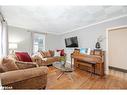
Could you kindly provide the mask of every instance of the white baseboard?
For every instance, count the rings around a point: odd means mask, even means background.
[[[105,74],[108,75],[109,74],[109,70],[105,70]]]

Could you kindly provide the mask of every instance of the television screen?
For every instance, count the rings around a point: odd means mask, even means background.
[[[66,47],[73,47],[71,48],[75,47],[78,47],[78,42],[77,37],[73,37],[69,38],[66,38],[65,41]]]

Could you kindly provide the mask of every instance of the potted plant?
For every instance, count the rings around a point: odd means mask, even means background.
[[[65,68],[66,60],[66,56],[61,56],[61,62]]]

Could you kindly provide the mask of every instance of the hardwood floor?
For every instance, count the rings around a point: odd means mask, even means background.
[[[94,75],[91,77],[89,72],[87,72],[82,70],[76,69],[75,71],[71,72],[69,72],[65,74],[59,79],[57,80],[58,75],[61,73],[60,70],[57,69],[51,66],[52,67],[49,67],[48,77],[48,81],[46,89],[127,89],[127,73],[120,72],[118,71],[110,70],[110,71],[109,75],[104,77],[105,78],[100,78],[99,76],[95,75]]]

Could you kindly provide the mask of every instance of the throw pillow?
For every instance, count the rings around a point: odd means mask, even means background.
[[[51,57],[53,57],[55,52],[53,50],[49,50],[49,51],[51,55]]]
[[[45,57],[43,56],[42,56],[41,52],[38,52],[37,54],[41,59]]]
[[[51,55],[50,51],[46,51],[48,52],[46,53],[47,57],[51,57]]]
[[[55,52],[55,56],[60,56],[60,52],[56,51]]]
[[[3,71],[7,72],[6,71],[18,70],[19,69],[15,63],[15,61],[11,59],[5,58],[3,58],[1,65],[1,69],[2,67]]]
[[[49,51],[43,51],[44,57],[44,58],[47,57],[51,57],[51,55]]]
[[[60,56],[64,56],[65,52],[64,54],[64,49],[60,50],[56,50],[59,52],[60,52]]]
[[[43,58],[45,58],[46,57],[44,53],[43,52],[42,50],[40,53]]]
[[[16,56],[18,57],[19,61],[28,62],[32,62],[32,60],[27,52],[15,52]]]

